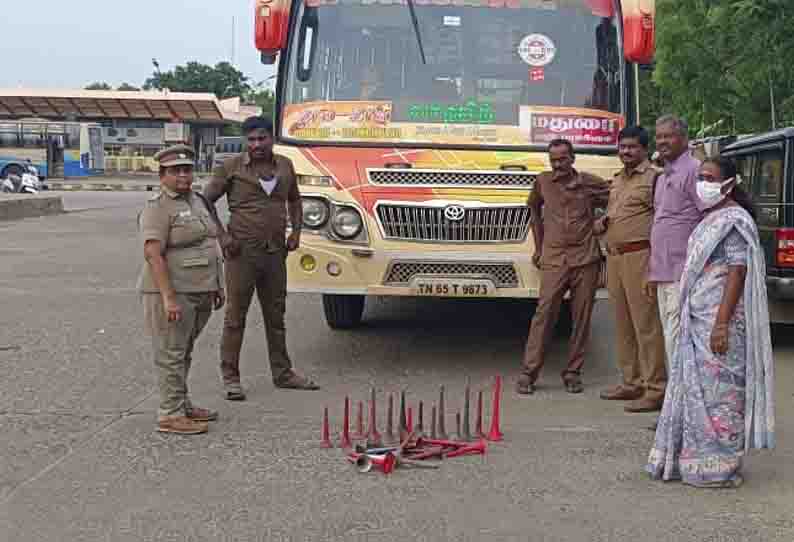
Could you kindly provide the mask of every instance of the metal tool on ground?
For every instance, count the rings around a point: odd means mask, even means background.
[[[445,458],[451,458],[460,456],[464,455],[475,454],[485,454],[486,448],[487,447],[485,439],[481,439],[473,444],[456,449],[445,454]]]
[[[405,393],[404,389],[401,393],[401,397],[399,417],[398,437],[401,442],[406,438],[408,434],[406,414]]]
[[[354,439],[359,440],[365,438],[366,436],[364,432],[363,419],[363,402],[359,400],[358,405],[358,410],[357,417],[356,428],[352,436]]]
[[[428,446],[411,450],[410,455],[410,459],[415,460],[424,460],[428,459],[435,458],[443,459],[443,456],[445,448],[442,446]]]
[[[416,437],[420,437],[424,436],[424,431],[423,408],[423,401],[419,401],[418,419],[418,423],[416,427]]]
[[[445,415],[444,388],[443,384],[440,388],[439,395],[438,424],[438,437],[442,439],[447,439],[448,435],[445,428]]]
[[[463,439],[461,440],[470,441],[471,439],[470,422],[470,384],[468,380],[467,381],[465,392],[462,425],[462,432],[459,437]]]
[[[381,436],[377,430],[376,399],[376,395],[375,388],[371,388],[371,393],[369,414],[369,426],[367,436],[367,446],[370,447],[382,446],[383,442]]]
[[[393,472],[397,462],[395,455],[391,452],[388,452],[382,455],[378,455],[360,454],[353,460],[359,471],[362,473],[370,472],[373,468],[377,468],[387,475]]]
[[[365,454],[378,455],[383,454],[387,452],[394,452],[399,450],[399,446],[393,446],[374,448],[368,448],[362,445],[356,445],[354,449],[355,453],[360,454]]]
[[[435,446],[441,446],[445,448],[454,448],[452,449],[465,448],[471,446],[471,443],[453,440],[445,439],[434,439],[422,438],[417,441],[417,446],[421,447],[426,445]]]
[[[390,392],[388,400],[387,418],[386,439],[389,442],[394,442],[395,438],[393,427],[393,394]]]
[[[350,398],[346,395],[344,406],[344,415],[342,432],[340,440],[340,448],[347,449],[352,448],[352,443],[349,431]]]
[[[503,440],[504,436],[500,429],[500,412],[501,390],[501,376],[497,375],[495,378],[492,408],[491,427],[487,439],[491,441],[499,441]]]
[[[359,401],[357,431],[351,436],[350,418],[351,398],[345,395],[344,417],[339,446],[349,452],[348,460],[356,465],[358,472],[381,471],[386,475],[401,467],[439,468],[442,460],[468,455],[485,455],[488,441],[498,441],[504,438],[500,426],[502,378],[497,375],[494,384],[490,432],[484,433],[484,388],[477,389],[477,400],[476,420],[471,420],[471,380],[467,377],[462,408],[454,412],[454,434],[448,435],[445,430],[445,385],[439,387],[439,404],[432,404],[429,428],[425,426],[424,400],[419,400],[417,419],[413,418],[416,408],[407,405],[405,389],[400,394],[399,427],[395,430],[394,413],[395,393],[389,393],[386,429],[385,435],[381,435],[377,428],[377,405],[376,388],[371,388],[368,413],[369,423],[365,434],[363,424],[363,401]],[[322,448],[334,447],[329,438],[329,410],[326,405],[323,412],[323,431]],[[354,440],[366,440],[355,445]]]
[[[325,407],[324,410],[322,426],[322,435],[321,448],[332,448],[333,446],[330,440],[329,418],[328,411],[328,407]]]
[[[475,427],[475,434],[476,438],[480,439],[485,437],[483,430],[483,391],[479,389],[478,396],[477,411]]]
[[[417,459],[414,457],[408,457],[406,451],[415,450],[421,440],[415,431],[411,431],[405,440],[401,444],[397,451],[394,452],[396,458],[397,466],[413,466],[421,468],[439,468],[439,464],[431,463]]]

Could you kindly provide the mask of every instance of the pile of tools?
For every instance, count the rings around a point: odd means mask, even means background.
[[[355,465],[361,473],[376,469],[388,474],[401,465],[428,468],[439,468],[439,463],[426,460],[449,458],[473,454],[485,454],[487,441],[501,441],[503,437],[500,426],[501,377],[496,375],[494,383],[490,430],[486,434],[483,430],[483,391],[479,390],[475,426],[472,432],[470,425],[470,383],[467,382],[463,404],[463,414],[458,410],[455,415],[455,431],[451,436],[446,432],[445,387],[440,387],[438,405],[432,404],[429,432],[425,430],[423,401],[418,402],[418,421],[414,423],[412,407],[406,405],[406,392],[402,390],[397,433],[394,429],[394,395],[390,394],[388,400],[387,423],[384,435],[377,430],[376,395],[373,387],[369,404],[369,427],[365,433],[363,423],[363,402],[359,400],[356,428],[350,433],[350,398],[345,396],[344,417],[338,447],[346,451],[348,460]],[[324,408],[321,447],[334,448],[330,436],[328,407]],[[354,440],[365,442],[354,445]]]

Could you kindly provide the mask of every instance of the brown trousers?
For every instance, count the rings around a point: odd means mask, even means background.
[[[536,381],[544,364],[546,351],[552,338],[554,329],[558,320],[561,306],[565,293],[570,289],[573,323],[573,332],[570,339],[569,361],[562,373],[562,378],[566,379],[574,375],[579,376],[584,363],[585,348],[590,332],[590,325],[599,276],[600,262],[578,267],[566,267],[542,269],[539,302],[531,324],[521,371],[529,377],[530,382]]]
[[[624,387],[633,390],[643,390],[648,398],[656,400],[664,397],[667,378],[665,363],[665,347],[663,330],[656,301],[648,298],[643,290],[650,254],[649,249],[618,255],[609,255],[607,259],[607,284],[609,293],[615,312],[618,365],[622,373]]]
[[[155,365],[157,369],[160,400],[158,412],[160,417],[183,415],[192,407],[189,395],[187,382],[192,364],[192,355],[195,343],[210,319],[213,309],[213,293],[178,293],[176,299],[182,310],[182,318],[176,322],[169,322],[165,313],[162,297],[159,293],[144,293],[142,297],[146,327],[151,337]]]
[[[227,300],[220,354],[221,360],[221,370],[224,386],[227,391],[240,391],[239,359],[245,331],[247,317],[254,291],[256,291],[263,317],[266,334],[272,379],[277,380],[293,367],[287,351],[285,321],[287,271],[286,266],[287,249],[273,252],[259,247],[243,244],[240,255],[225,262],[227,293]]]

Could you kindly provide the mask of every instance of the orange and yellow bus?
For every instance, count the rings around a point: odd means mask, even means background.
[[[608,177],[621,166],[615,156],[618,130],[638,120],[637,66],[651,61],[654,45],[654,0],[256,0],[255,42],[265,64],[279,63],[274,121],[277,152],[292,158],[298,173],[304,208],[302,247],[289,257],[289,292],[322,293],[326,319],[331,328],[348,328],[360,324],[367,296],[429,296],[537,298],[540,274],[530,261],[534,251],[526,200],[537,174],[548,167],[546,147],[553,138],[564,137],[575,143],[578,169]]]

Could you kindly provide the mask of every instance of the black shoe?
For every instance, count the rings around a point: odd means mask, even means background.
[[[244,401],[246,398],[245,394],[241,391],[229,391],[226,395],[226,399],[232,401]]]

